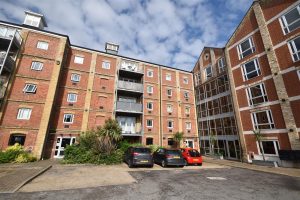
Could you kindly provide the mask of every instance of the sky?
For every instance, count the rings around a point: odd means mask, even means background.
[[[46,30],[63,34],[68,35],[72,44],[102,51],[104,52],[105,42],[112,42],[120,45],[119,54],[125,56],[143,60],[150,62],[190,71],[194,66],[204,46],[217,47],[223,47],[231,35],[242,19],[251,4],[253,0],[0,0],[0,20],[21,24],[24,20],[24,10],[29,10],[43,14],[46,18],[48,26]]]

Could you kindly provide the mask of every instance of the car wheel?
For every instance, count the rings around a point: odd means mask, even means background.
[[[182,168],[185,166],[183,165],[178,166],[181,168]]]
[[[149,165],[149,168],[153,168],[154,165]]]
[[[164,160],[161,162],[161,165],[164,169],[166,166],[166,164]]]
[[[199,163],[198,166],[202,166],[202,163]]]

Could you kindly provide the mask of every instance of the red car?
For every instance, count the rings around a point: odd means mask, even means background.
[[[187,165],[197,165],[202,166],[202,157],[200,153],[195,149],[191,148],[181,148],[182,155],[185,160]]]

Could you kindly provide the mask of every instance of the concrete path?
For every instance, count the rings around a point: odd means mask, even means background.
[[[16,191],[24,185],[33,179],[47,170],[51,167],[53,162],[49,160],[44,160],[46,161],[40,161],[31,163],[17,164],[1,164],[0,167],[0,193],[12,193]]]
[[[285,175],[293,177],[300,177],[300,169],[296,168],[292,168],[274,167],[262,166],[246,163],[244,163],[237,161],[223,160],[215,159],[208,157],[203,157],[205,163],[210,163],[227,166],[234,167],[242,168],[247,169],[258,171],[271,173],[276,174]]]

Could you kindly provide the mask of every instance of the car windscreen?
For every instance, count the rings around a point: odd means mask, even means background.
[[[166,154],[173,155],[181,155],[181,152],[177,150],[168,150],[167,149]]]
[[[136,148],[132,150],[135,152],[138,153],[151,153],[151,152],[149,148]]]
[[[191,157],[200,157],[200,153],[196,150],[192,149],[194,150],[190,150],[188,151]]]

